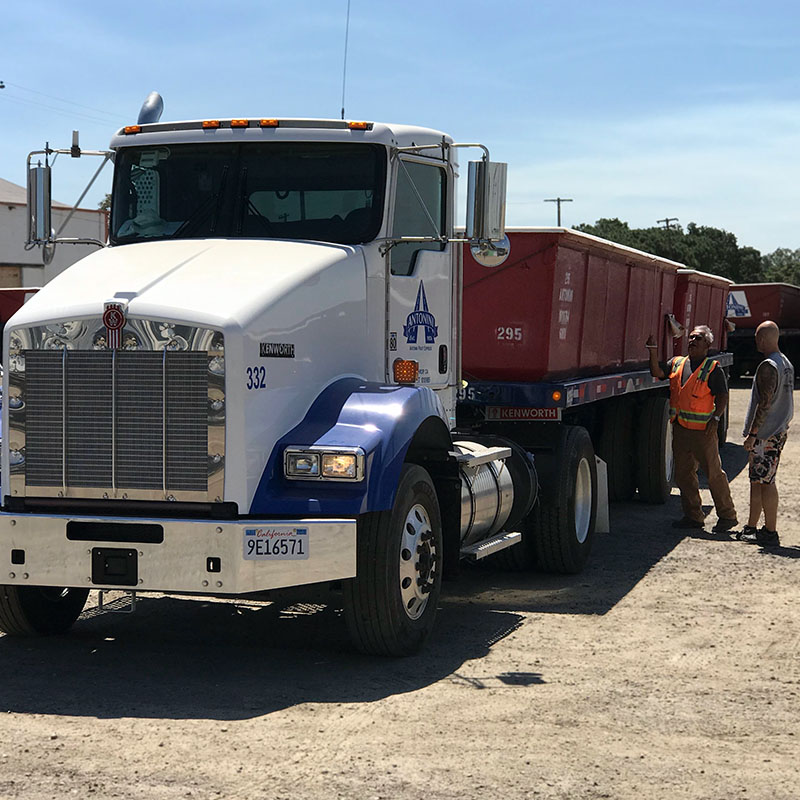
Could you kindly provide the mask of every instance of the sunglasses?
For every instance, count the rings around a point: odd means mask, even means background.
[[[703,340],[705,339],[704,335],[699,334],[695,334],[693,335],[689,335],[688,340],[688,341],[697,340]]]

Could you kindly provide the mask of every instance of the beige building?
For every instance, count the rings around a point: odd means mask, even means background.
[[[36,246],[26,251],[25,244],[27,237],[27,193],[25,188],[0,178],[0,287],[34,287],[43,285],[60,272],[97,248],[91,245],[58,244],[53,259],[49,265],[43,265],[42,249]],[[95,209],[78,209],[59,235],[64,237],[93,238],[106,242],[108,233],[108,212]],[[69,214],[71,206],[53,202],[52,224],[57,233]]]

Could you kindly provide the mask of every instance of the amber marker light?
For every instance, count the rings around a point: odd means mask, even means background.
[[[349,130],[367,130],[369,126],[369,122],[357,121],[352,121],[348,123]]]
[[[279,121],[276,119],[261,119],[259,123],[260,127],[265,128],[274,128],[279,126]]]
[[[559,402],[560,401],[562,397],[562,393],[560,391],[556,390],[557,391],[553,391],[551,396],[553,401],[555,402]]]
[[[235,119],[230,122],[232,128],[245,128],[249,127],[249,120],[245,119]]]
[[[419,366],[418,361],[401,359],[397,358],[393,363],[393,374],[395,382],[403,384],[414,384],[417,380],[419,373]]]
[[[215,129],[220,127],[220,120],[204,120],[202,123],[202,127],[205,129]]]
[[[141,125],[131,125],[124,128],[124,134],[135,134],[141,132]]]

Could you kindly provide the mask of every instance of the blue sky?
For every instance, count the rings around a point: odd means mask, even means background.
[[[441,2],[351,0],[345,105],[347,118],[419,124],[445,131],[461,141],[482,141],[495,159],[509,162],[508,225],[554,225],[556,206],[543,199],[558,196],[574,199],[562,209],[565,225],[618,216],[634,227],[647,227],[668,216],[732,231],[741,243],[768,253],[779,247],[800,248],[800,4],[794,2],[566,0],[512,0]],[[127,4],[11,0],[4,8],[0,39],[0,177],[23,185],[27,152],[44,146],[69,147],[72,129],[79,128],[84,149],[104,149],[116,127],[134,122],[144,97],[155,88],[165,97],[164,119],[246,116],[340,117],[347,0],[188,2],[141,1]],[[54,173],[54,196],[74,203],[97,164],[64,159]],[[81,205],[93,207],[110,187],[110,170]]]

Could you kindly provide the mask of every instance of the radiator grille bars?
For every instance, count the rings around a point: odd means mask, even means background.
[[[163,491],[208,491],[208,358],[205,352],[142,351],[65,351],[26,350],[26,485],[48,487],[90,487]]]

